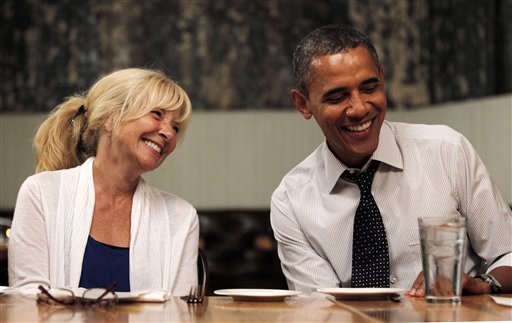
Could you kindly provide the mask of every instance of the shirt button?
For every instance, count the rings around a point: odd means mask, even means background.
[[[396,283],[398,279],[394,276],[393,275],[390,279],[390,283],[393,284],[395,284]]]

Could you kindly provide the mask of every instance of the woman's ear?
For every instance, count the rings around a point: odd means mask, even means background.
[[[111,117],[109,117],[105,123],[104,128],[107,133],[112,133],[113,129],[113,122]]]
[[[307,99],[301,91],[297,89],[292,89],[290,94],[292,102],[293,102],[296,107],[306,120],[307,120],[311,119],[312,115],[312,114],[308,107]]]

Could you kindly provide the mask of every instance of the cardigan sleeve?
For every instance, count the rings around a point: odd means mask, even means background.
[[[191,208],[188,210],[189,214],[189,221],[187,222],[187,227],[183,227],[183,230],[186,230],[186,234],[185,239],[181,253],[180,262],[177,272],[175,282],[171,293],[178,296],[187,295],[192,285],[197,285],[198,281],[197,272],[198,247],[199,235],[199,223],[197,213],[195,209]],[[178,257],[178,252],[174,255]]]
[[[22,185],[19,191],[12,223],[8,252],[9,286],[19,288],[24,292],[29,293],[37,293],[39,284],[49,286],[49,277],[48,244],[46,232],[44,202],[43,204],[41,193],[42,188],[34,177],[29,177]]]

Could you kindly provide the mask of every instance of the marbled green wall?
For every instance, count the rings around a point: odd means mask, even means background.
[[[512,91],[512,0],[311,0],[102,0],[4,0],[0,5],[1,64],[0,112],[23,112],[48,111],[70,93],[87,89],[100,75],[122,67],[141,66],[162,69],[179,82],[190,95],[195,109],[202,110],[292,109],[288,90],[294,85],[290,64],[292,52],[299,39],[318,26],[333,23],[351,24],[370,35],[385,66],[389,104],[392,109],[409,109],[443,102],[490,96]]]

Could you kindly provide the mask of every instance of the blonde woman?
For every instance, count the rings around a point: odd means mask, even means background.
[[[37,152],[37,173],[26,180],[19,191],[13,221],[9,249],[9,273],[10,285],[30,293],[41,284],[47,287],[105,287],[113,282],[117,283],[116,291],[164,290],[173,295],[187,295],[190,286],[197,283],[196,268],[199,228],[196,210],[188,203],[175,195],[153,188],[140,175],[158,168],[173,151],[185,133],[191,112],[191,104],[185,91],[159,71],[131,68],[114,72],[102,78],[83,95],[72,96],[53,110],[36,134],[35,145]]]

